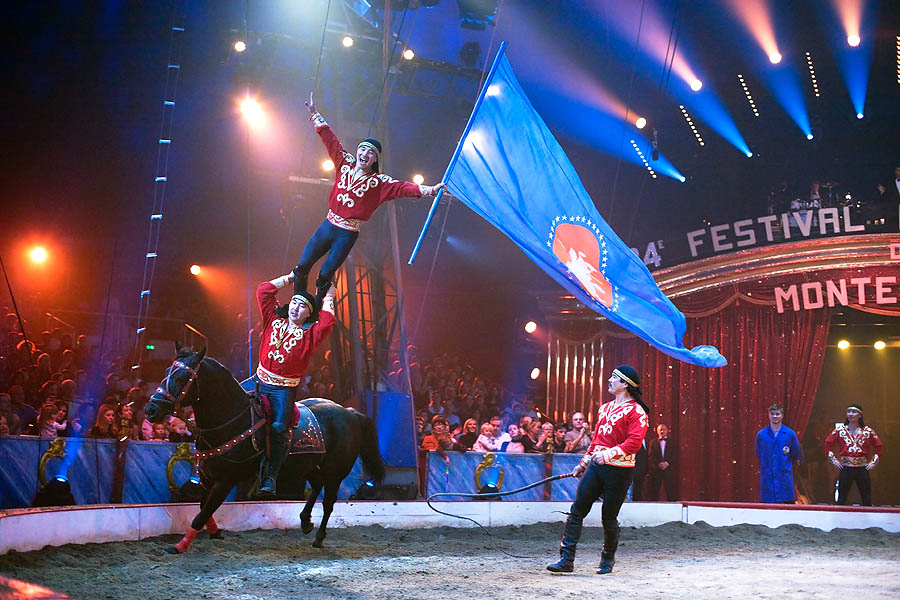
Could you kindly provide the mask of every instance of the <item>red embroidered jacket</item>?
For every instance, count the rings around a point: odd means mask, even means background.
[[[644,410],[637,402],[630,400],[621,403],[617,400],[613,400],[602,405],[599,410],[597,423],[591,443],[587,451],[586,457],[598,452],[603,456],[605,464],[616,466],[635,467],[635,454],[641,446],[645,435],[649,427],[649,420]]]
[[[837,458],[846,457],[857,460],[860,464],[864,464],[871,457],[878,457],[881,453],[883,444],[873,429],[867,426],[858,428],[855,435],[851,434],[847,425],[840,424],[826,438],[824,444],[826,454],[833,453]]]
[[[389,176],[381,173],[374,173],[366,175],[356,181],[352,181],[352,172],[357,158],[343,148],[339,140],[319,113],[315,113],[311,119],[335,166],[335,182],[329,197],[329,208],[332,213],[345,220],[367,221],[381,204],[399,197],[412,197],[417,198],[423,195],[419,185],[411,182],[395,180]],[[342,225],[334,220],[328,219],[334,224],[341,227],[358,230],[358,224]]]
[[[264,324],[261,339],[259,361],[257,375],[263,383],[288,387],[296,387],[306,372],[312,355],[319,344],[327,338],[335,324],[333,301],[330,297],[326,297],[319,315],[319,320],[306,330],[290,326],[289,320],[277,317],[275,313],[278,288],[270,282],[262,282],[257,289],[257,300]]]

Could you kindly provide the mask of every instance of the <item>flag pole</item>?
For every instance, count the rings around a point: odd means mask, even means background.
[[[508,42],[504,41],[500,46],[488,75],[483,85],[467,124],[441,181],[446,183],[460,156],[464,143],[471,129],[475,117],[482,103],[489,85],[498,66],[500,59],[503,55]],[[409,266],[413,264],[432,220],[444,191],[443,187],[435,197],[424,224],[408,262]]]

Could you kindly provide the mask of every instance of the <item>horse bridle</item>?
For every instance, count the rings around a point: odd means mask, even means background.
[[[199,361],[197,366],[192,368],[176,358],[172,363],[167,371],[166,377],[157,388],[155,392],[162,395],[173,404],[175,410],[180,409],[180,404],[184,399],[191,386],[197,377],[203,359]],[[179,367],[191,372],[187,383],[180,392],[177,397],[172,395],[168,390],[169,380]]]

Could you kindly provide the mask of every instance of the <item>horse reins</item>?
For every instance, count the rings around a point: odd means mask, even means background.
[[[196,379],[202,362],[202,359],[195,368],[190,367],[176,358],[167,370],[167,374],[161,385],[157,387],[156,392],[161,394],[173,404],[175,410],[180,409],[180,405],[193,383]],[[189,380],[177,397],[172,395],[168,390],[169,380],[171,376],[176,372],[172,367],[182,368],[190,372]],[[164,388],[162,384],[165,384]]]

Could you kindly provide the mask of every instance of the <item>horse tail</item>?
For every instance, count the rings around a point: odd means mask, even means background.
[[[364,414],[357,412],[357,418],[360,424],[362,432],[362,437],[360,449],[360,457],[364,467],[373,480],[380,483],[385,478],[385,466],[379,448],[379,444],[376,426],[372,419]]]

